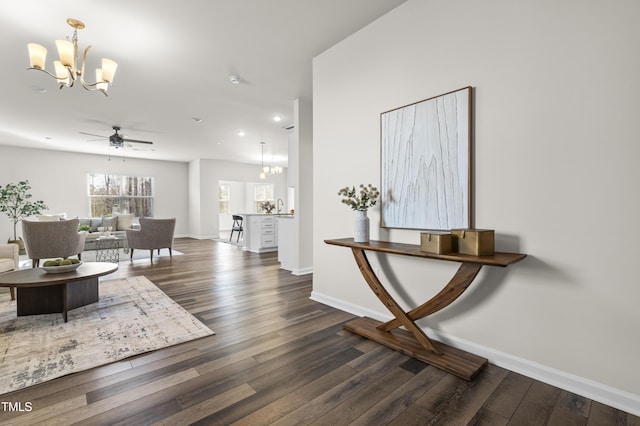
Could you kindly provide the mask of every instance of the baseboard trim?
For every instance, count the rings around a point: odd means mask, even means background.
[[[174,238],[190,238],[199,240],[208,239],[214,239],[218,237],[212,236],[204,236],[188,234],[181,234],[179,235],[175,235]]]
[[[311,274],[313,273],[313,267],[309,267],[307,268],[303,268],[295,269],[291,271],[292,274],[297,276]]]
[[[428,328],[424,328],[425,332],[435,340],[471,353],[487,358],[491,364],[495,365],[557,387],[640,417],[640,396],[578,376],[562,371],[522,358],[471,342]],[[357,316],[367,316],[380,321],[387,321],[394,318],[389,315],[382,314],[378,311],[373,311],[357,305],[345,302],[336,298],[312,291],[310,299]]]

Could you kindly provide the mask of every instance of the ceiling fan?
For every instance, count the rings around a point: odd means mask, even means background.
[[[81,134],[98,137],[102,139],[108,139],[110,146],[117,148],[124,148],[125,143],[134,143],[149,144],[153,144],[153,142],[140,140],[130,139],[118,132],[122,129],[118,126],[111,126],[115,133],[109,136],[105,136],[99,135],[83,132],[78,132]]]

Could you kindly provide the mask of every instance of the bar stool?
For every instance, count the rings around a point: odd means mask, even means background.
[[[233,223],[231,233],[229,240],[230,242],[233,236],[233,232],[238,232],[237,238],[237,242],[239,242],[239,238],[243,233],[243,217],[239,215],[232,215],[233,221]]]

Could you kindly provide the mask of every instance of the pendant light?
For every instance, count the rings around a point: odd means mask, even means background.
[[[260,174],[259,176],[261,180],[265,180],[266,178],[266,176],[264,164],[264,147],[265,143],[266,142],[262,141],[259,143],[261,144],[262,152],[262,157]]]

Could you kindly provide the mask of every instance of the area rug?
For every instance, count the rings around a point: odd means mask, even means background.
[[[100,281],[99,302],[69,311],[68,323],[64,323],[62,314],[51,314],[16,317],[16,301],[11,301],[8,292],[0,293],[0,395],[66,375],[124,359],[136,355],[214,334],[211,330],[166,295],[145,277],[132,277],[123,279]]]

